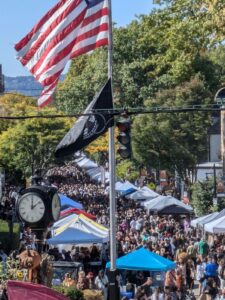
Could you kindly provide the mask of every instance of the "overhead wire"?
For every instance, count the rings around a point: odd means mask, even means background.
[[[125,108],[103,109],[92,110],[87,113],[80,112],[76,112],[69,114],[49,114],[45,115],[43,114],[18,116],[14,116],[0,115],[0,119],[11,120],[18,120],[35,119],[35,118],[39,119],[44,118],[42,119],[59,118],[72,118],[76,117],[85,116],[100,115],[101,117],[105,115],[118,116],[126,112],[127,115],[151,114],[172,113],[182,113],[191,112],[195,113],[200,112],[215,112],[224,111],[225,107],[216,105],[215,103],[211,105],[197,105],[178,107],[159,107],[143,108],[145,107],[137,108],[131,108],[127,107]]]

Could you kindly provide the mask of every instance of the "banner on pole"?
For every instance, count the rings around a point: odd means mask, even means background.
[[[112,97],[111,80],[110,78],[101,90],[95,97],[88,106],[84,112],[84,114],[84,116],[79,117],[77,121],[74,125],[64,137],[61,141],[56,148],[55,155],[59,157],[72,154],[82,149],[88,145],[97,138],[106,132],[108,128],[114,126],[113,117],[110,110],[113,108]],[[91,114],[89,115],[85,115],[86,114]]]

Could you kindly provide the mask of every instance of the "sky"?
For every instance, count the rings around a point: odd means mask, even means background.
[[[57,0],[0,0],[0,10],[1,14],[0,21],[0,64],[2,64],[3,74],[7,76],[26,76],[31,74],[16,60],[16,53],[14,49],[14,44],[24,37],[45,13],[59,1]],[[144,14],[148,14],[154,6],[153,4],[153,0],[112,0],[112,11],[113,21],[119,26],[127,26],[137,15]]]

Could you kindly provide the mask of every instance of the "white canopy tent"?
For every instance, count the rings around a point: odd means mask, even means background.
[[[68,228],[75,228],[85,232],[87,232],[103,238],[108,237],[109,235],[109,229],[93,221],[85,216],[81,214],[81,215],[72,214],[65,218],[56,222],[53,226],[52,229],[52,233],[53,235],[57,235],[62,232],[66,230]]]
[[[134,185],[128,181],[123,182],[125,183],[120,182],[116,182],[115,186],[116,192],[120,193],[122,195],[126,195],[136,191],[138,188]]]
[[[218,234],[225,233],[225,216],[222,216],[222,217],[215,220],[206,224],[205,223],[204,229],[206,232],[211,233]]]
[[[195,228],[197,228],[201,222],[207,219],[208,220],[214,219],[214,217],[216,217],[219,213],[217,212],[215,212],[204,216],[202,216],[191,221],[191,226]]]
[[[77,165],[81,168],[89,175],[91,179],[97,182],[101,182],[103,175],[105,179],[105,183],[109,183],[109,172],[106,171],[100,167],[93,161],[88,158],[84,153],[81,153],[79,157],[78,157],[74,160]],[[104,175],[102,174],[104,171]]]
[[[183,203],[179,200],[171,196],[162,196],[160,195],[154,199],[146,201],[142,204],[148,209],[149,212],[161,212],[169,214],[173,214],[180,213],[178,214],[187,213],[191,213],[193,210],[194,209],[190,206]],[[168,208],[172,208],[171,210]]]
[[[218,213],[214,215],[209,216],[203,220],[200,221],[198,225],[200,228],[204,229],[206,224],[208,224],[208,223],[218,219],[224,216],[225,216],[225,209],[224,209]]]
[[[156,197],[160,195],[159,194],[155,192],[146,186],[144,187],[143,187],[135,192],[130,194],[126,196],[126,198],[136,200],[148,200],[156,198]]]
[[[98,236],[92,233],[83,231],[77,228],[73,227],[68,227],[62,232],[47,240],[47,243],[51,245],[79,244],[101,243],[105,243],[109,241],[109,236],[103,237]]]

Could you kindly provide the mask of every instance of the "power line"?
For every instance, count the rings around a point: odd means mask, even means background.
[[[174,113],[190,113],[190,112],[194,113],[203,112],[207,113],[212,112],[217,112],[225,110],[225,107],[221,107],[216,104],[209,105],[196,105],[180,107],[167,107],[137,108],[125,108],[103,109],[93,110],[88,113],[75,112],[71,114],[58,114],[40,115],[36,115],[14,116],[0,116],[0,119],[11,120],[19,120],[34,119],[67,118],[72,118],[76,117],[77,118],[81,116],[88,116],[97,115],[102,116],[107,115],[116,116],[122,114],[125,110],[128,115],[151,114]]]

